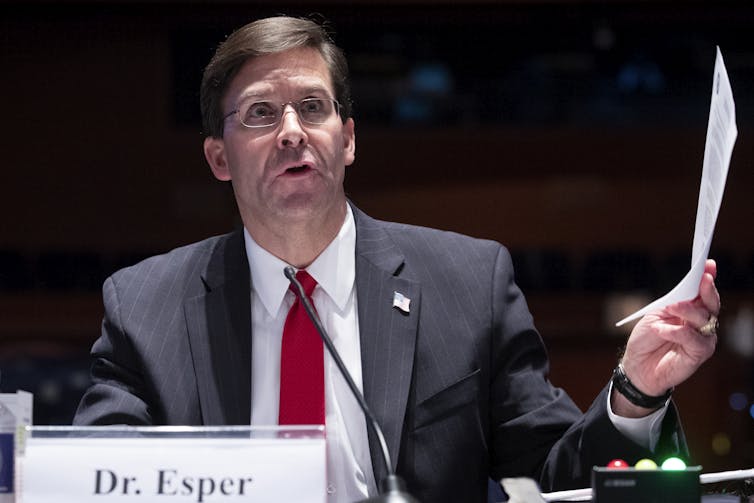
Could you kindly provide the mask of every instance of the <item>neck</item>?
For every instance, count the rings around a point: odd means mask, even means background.
[[[308,215],[304,218],[299,219],[285,218],[278,222],[260,222],[250,218],[243,217],[242,219],[247,230],[256,243],[269,252],[287,263],[299,269],[308,267],[336,237],[342,226],[346,215],[346,202],[341,205],[334,207],[332,212],[322,215]]]

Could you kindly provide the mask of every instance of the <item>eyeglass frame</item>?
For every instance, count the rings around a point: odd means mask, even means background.
[[[319,123],[310,122],[302,117],[299,111],[299,107],[303,104],[309,101],[328,101],[334,104],[335,115],[339,118],[340,114],[341,104],[336,99],[332,98],[309,97],[296,101],[290,101],[283,103],[279,103],[269,100],[252,101],[250,106],[260,103],[268,103],[280,105],[281,113],[275,122],[263,125],[249,125],[243,122],[240,115],[241,103],[233,110],[228,113],[222,118],[223,122],[233,115],[238,114],[239,123],[246,128],[255,129],[278,126],[282,121],[285,114],[285,109],[290,105],[293,109],[298,119],[304,124],[318,126],[326,123],[326,121]]]

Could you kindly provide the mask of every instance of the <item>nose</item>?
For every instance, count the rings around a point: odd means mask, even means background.
[[[308,136],[302,125],[301,121],[297,113],[291,105],[287,105],[282,113],[281,122],[277,138],[278,147],[282,149],[285,148],[295,148],[304,145],[308,142]]]

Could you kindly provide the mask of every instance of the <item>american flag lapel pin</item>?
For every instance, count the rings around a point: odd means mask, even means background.
[[[394,293],[392,306],[398,309],[404,313],[408,314],[410,310],[410,303],[411,299],[405,296],[401,293],[396,291]]]

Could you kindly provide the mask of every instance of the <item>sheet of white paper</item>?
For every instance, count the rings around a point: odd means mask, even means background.
[[[729,80],[720,50],[717,47],[711,102],[696,219],[692,253],[691,268],[684,278],[667,294],[617,323],[616,326],[632,321],[650,312],[680,301],[690,300],[696,297],[710,248],[716,222],[722,199],[732,152],[737,135],[737,129],[735,119],[735,105]]]

